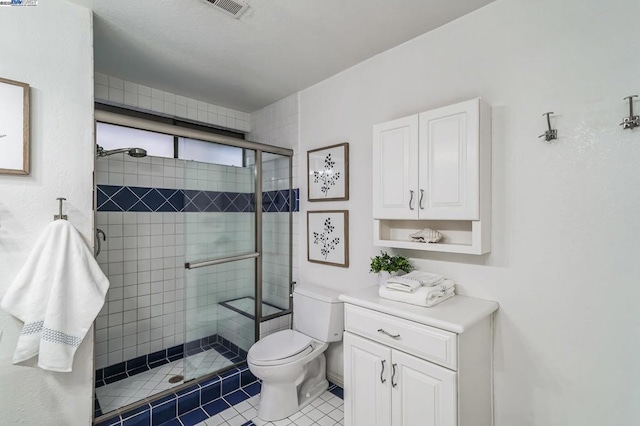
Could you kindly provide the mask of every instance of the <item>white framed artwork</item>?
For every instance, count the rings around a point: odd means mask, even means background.
[[[348,210],[326,210],[324,211],[307,211],[307,225],[308,237],[307,241],[308,257],[308,261],[311,262],[342,267],[349,267],[348,220]]]
[[[308,163],[308,201],[345,201],[349,199],[349,143],[342,143],[334,145],[307,151]]]
[[[29,84],[0,78],[0,173],[9,174],[29,174]]]

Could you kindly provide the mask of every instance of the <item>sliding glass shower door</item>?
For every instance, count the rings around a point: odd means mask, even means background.
[[[255,302],[257,250],[256,239],[256,172],[254,162],[256,151],[181,138],[179,142],[182,153],[194,152],[194,157],[205,161],[188,161],[185,170],[185,260],[185,334],[184,381],[215,372],[245,359],[247,350],[255,341]]]

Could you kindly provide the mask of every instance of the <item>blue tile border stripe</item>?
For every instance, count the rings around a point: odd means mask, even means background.
[[[253,193],[207,191],[174,189],[152,188],[131,186],[97,185],[97,210],[101,212],[255,212],[255,197]],[[299,189],[268,191],[263,192],[262,212],[288,212],[291,207],[293,211],[299,211]]]

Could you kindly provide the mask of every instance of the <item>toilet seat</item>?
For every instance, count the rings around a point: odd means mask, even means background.
[[[247,356],[247,360],[255,365],[263,366],[284,364],[292,362],[304,357],[313,351],[312,338],[294,330],[282,330],[266,337],[255,343],[250,349]]]

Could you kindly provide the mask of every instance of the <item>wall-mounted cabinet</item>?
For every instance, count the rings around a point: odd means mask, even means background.
[[[490,251],[491,159],[491,112],[489,106],[479,98],[380,124],[373,126],[373,197],[374,243],[379,246],[474,254],[482,254]],[[412,242],[408,235],[425,228],[436,229],[444,235],[443,241],[433,244]]]

